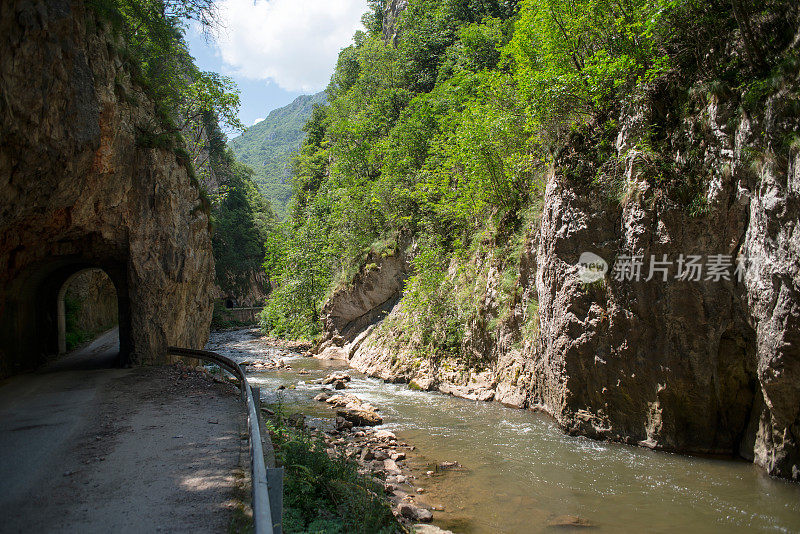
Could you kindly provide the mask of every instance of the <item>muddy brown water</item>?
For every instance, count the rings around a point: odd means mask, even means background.
[[[548,416],[491,403],[472,402],[436,393],[414,391],[403,385],[387,384],[349,369],[352,378],[348,391],[380,408],[385,428],[417,448],[409,463],[417,469],[413,486],[426,489],[416,502],[434,507],[434,524],[459,533],[517,533],[556,532],[566,528],[553,526],[565,516],[579,517],[593,524],[593,532],[800,532],[800,485],[771,478],[745,461],[696,458],[564,435]],[[347,368],[345,364],[308,358],[268,346],[247,329],[213,334],[208,348],[240,360],[267,357],[282,357],[292,368],[249,374],[250,384],[261,387],[264,403],[281,403],[286,413],[300,412],[312,417],[333,418],[333,413],[327,405],[313,401],[321,386],[312,382],[335,370]],[[437,472],[432,478],[424,474],[433,464],[455,460],[464,466],[463,470]],[[294,389],[276,390],[280,384]]]

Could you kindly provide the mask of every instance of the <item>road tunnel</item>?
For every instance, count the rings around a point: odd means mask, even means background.
[[[0,303],[0,354],[2,358],[2,374],[9,375],[35,368],[54,359],[73,347],[76,343],[88,341],[101,332],[96,331],[98,327],[112,326],[109,321],[104,323],[99,315],[110,314],[102,309],[115,304],[89,299],[82,303],[84,316],[96,316],[88,325],[79,324],[80,336],[76,338],[76,332],[68,332],[70,305],[68,291],[75,281],[91,273],[101,273],[108,278],[113,286],[113,297],[116,301],[115,315],[119,325],[119,353],[117,365],[128,364],[133,347],[126,263],[119,259],[98,259],[76,254],[60,257],[52,257],[28,267],[9,283]],[[94,277],[102,282],[102,277]]]

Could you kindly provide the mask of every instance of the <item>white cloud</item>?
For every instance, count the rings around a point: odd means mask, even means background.
[[[256,118],[252,124],[253,126],[265,120],[265,118]]]
[[[216,38],[222,60],[234,74],[253,79],[271,80],[284,89],[291,91],[317,92],[326,86],[333,71],[339,51],[350,43],[356,30],[361,28],[360,17],[367,9],[366,0],[221,0],[219,4],[223,27]]]

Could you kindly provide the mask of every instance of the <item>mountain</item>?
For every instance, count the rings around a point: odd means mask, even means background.
[[[302,95],[286,106],[271,111],[266,119],[250,127],[241,135],[231,140],[229,144],[238,160],[252,167],[255,172],[254,178],[262,192],[269,200],[277,216],[283,218],[292,193],[290,181],[291,157],[293,153],[300,145],[305,135],[302,129],[312,112],[313,104],[326,104],[326,96],[323,91],[313,95]]]

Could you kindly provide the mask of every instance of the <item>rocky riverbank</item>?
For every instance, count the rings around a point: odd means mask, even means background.
[[[416,391],[407,385],[369,378],[341,361],[306,357],[271,345],[256,328],[212,333],[208,348],[239,361],[264,362],[281,359],[287,366],[247,370],[252,385],[259,388],[263,405],[284,416],[288,449],[275,440],[277,457],[286,465],[305,465],[312,469],[313,479],[324,483],[314,495],[332,502],[326,509],[335,520],[344,504],[360,510],[367,492],[380,497],[382,519],[388,514],[393,524],[403,495],[385,492],[387,483],[410,495],[413,505],[433,512],[432,525],[455,532],[486,534],[498,532],[549,532],[558,525],[591,523],[599,529],[619,530],[712,532],[722,527],[732,532],[775,529],[798,530],[798,487],[763,477],[746,463],[656,453],[638,448],[592,441],[562,433],[551,419],[527,410],[506,409],[497,402],[464,401],[449,395]],[[336,412],[348,408],[314,400],[324,389],[329,398],[346,393],[371,406],[384,422],[380,426],[336,429]],[[374,451],[389,443],[369,443],[380,429],[393,432],[397,444],[393,452],[404,452],[405,459],[395,462],[407,478],[403,483],[391,478],[373,458],[359,463],[364,446]],[[315,502],[309,502],[306,527],[314,532],[310,519],[322,517]],[[289,476],[302,487],[308,479],[300,466]],[[445,461],[458,461],[464,468],[441,468]],[[363,520],[363,512],[355,512],[348,517]],[[319,467],[336,466],[332,473]],[[334,389],[340,380],[344,389]]]
[[[427,466],[421,461],[412,461],[416,447],[399,439],[392,431],[372,428],[383,423],[383,419],[378,408],[350,393],[341,391],[352,378],[345,372],[334,372],[319,381],[321,386],[315,400],[329,405],[337,413],[333,424],[323,428],[314,420],[307,421],[304,426],[318,435],[326,445],[329,456],[345,458],[356,463],[360,474],[372,477],[382,484],[394,514],[400,522],[409,527],[413,525],[417,532],[438,533],[450,532],[428,524],[432,521],[436,510],[443,510],[443,506],[426,502],[423,497],[425,490],[418,482],[423,478],[445,475],[448,470],[464,469],[458,462],[452,461]]]

